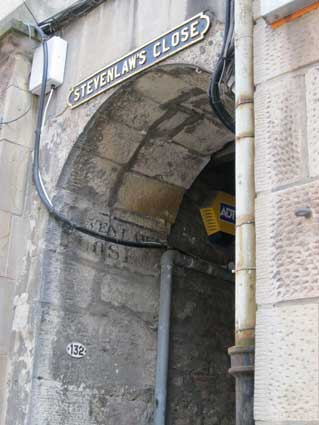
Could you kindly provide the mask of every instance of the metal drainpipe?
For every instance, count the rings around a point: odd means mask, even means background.
[[[255,297],[256,266],[255,255],[255,214],[254,210],[255,202],[254,169],[254,93],[253,70],[253,0],[235,0],[235,70],[236,92],[236,107],[235,111],[236,121],[236,276],[235,280],[236,292],[235,346],[228,349],[231,357],[231,367],[230,372],[236,378],[236,425],[253,425],[254,361],[255,331],[256,302]]]
[[[211,264],[203,260],[193,258],[185,255],[173,250],[168,250],[163,255],[161,259],[160,303],[158,329],[157,354],[155,389],[155,398],[154,425],[165,425],[166,419],[167,383],[168,370],[169,354],[170,319],[172,288],[173,267],[176,265],[191,269],[228,281],[233,282],[233,276],[228,272],[219,266]]]
[[[156,372],[155,391],[155,402],[154,425],[165,425],[166,413],[167,385],[168,364],[169,354],[169,342],[170,320],[172,285],[172,273],[174,258],[177,253],[176,251],[169,250],[164,253],[161,260],[160,300],[159,319],[158,328]]]

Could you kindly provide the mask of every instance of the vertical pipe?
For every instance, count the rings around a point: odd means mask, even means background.
[[[168,364],[169,356],[169,345],[170,319],[173,265],[176,252],[172,250],[164,253],[161,259],[160,299],[159,318],[158,330],[157,351],[156,376],[155,387],[155,400],[154,421],[154,425],[165,425],[166,413],[167,385]]]
[[[256,273],[255,254],[255,214],[254,210],[255,198],[254,173],[254,93],[253,70],[253,19],[252,0],[235,0],[235,65],[236,99],[235,113],[236,119],[236,277],[235,281],[236,287],[235,347],[230,348],[229,352],[231,356],[231,367],[230,372],[236,377],[236,425],[253,425],[254,346],[255,340],[255,317],[256,313],[255,294],[255,277]]]
[[[160,299],[157,345],[156,375],[155,386],[155,397],[154,420],[154,425],[165,425],[166,421],[167,384],[170,341],[170,323],[171,307],[172,289],[173,269],[174,265],[180,266],[185,268],[190,269],[228,281],[233,282],[232,275],[218,266],[196,258],[185,255],[173,250],[168,250],[162,255],[161,262]]]

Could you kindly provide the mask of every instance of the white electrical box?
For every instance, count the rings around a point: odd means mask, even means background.
[[[293,13],[299,10],[312,4],[316,3],[317,0],[261,0],[261,15],[266,19],[268,23],[272,23]]]
[[[47,77],[46,94],[50,91],[52,86],[57,87],[63,83],[65,66],[67,49],[67,42],[58,36],[54,36],[47,41],[48,53],[48,73]],[[35,50],[33,58],[30,80],[29,85],[29,90],[36,95],[40,95],[42,81],[43,65],[43,48],[42,45]]]

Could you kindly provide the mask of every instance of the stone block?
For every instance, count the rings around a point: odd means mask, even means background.
[[[298,305],[292,304],[261,308],[257,312],[256,343],[255,376],[255,402],[254,411],[255,419],[272,423],[283,421],[292,421],[299,424],[303,421],[318,421],[318,387],[319,383],[318,376],[318,303],[304,303]]]
[[[318,224],[319,210],[319,185],[317,181],[300,186],[297,186],[286,190],[257,197],[256,206],[256,239],[257,261],[257,304],[273,303],[286,300],[315,298],[319,296],[319,288],[317,284],[317,279],[319,271],[319,265],[316,259],[318,255],[319,243],[319,228]],[[312,212],[311,218],[298,217],[294,214],[297,209],[309,207]]]
[[[187,189],[190,187],[194,180],[210,159],[210,156],[201,156],[190,151],[186,148],[178,145],[165,138],[161,139],[152,139],[147,142],[140,151],[134,164],[132,170],[140,173]]]
[[[194,120],[190,113],[183,111],[177,110],[174,105],[173,107],[168,109],[169,113],[167,114],[167,118],[160,123],[156,128],[153,137],[165,137],[168,139],[172,138],[175,134],[179,132],[181,128],[183,128],[189,120]]]
[[[106,111],[112,110],[111,115],[111,119],[114,119],[146,134],[150,126],[160,119],[164,113],[163,109],[160,108],[160,105],[149,98],[142,96],[132,89],[127,89],[124,94],[110,102],[108,102]]]
[[[13,305],[13,299],[15,287],[15,282],[9,279],[0,277],[0,353],[9,353],[9,347],[11,332],[11,328]],[[1,388],[1,382],[0,385]]]
[[[2,68],[2,78],[0,84],[0,90],[1,94],[0,103],[0,120],[5,121],[10,121],[18,118],[20,119],[0,127],[0,140],[5,139],[15,143],[32,149],[34,140],[34,134],[36,113],[36,103],[34,98],[28,90],[28,83],[31,65],[29,58],[25,56],[17,54],[18,55],[10,55],[6,62]]]
[[[204,155],[210,155],[219,150],[228,142],[232,141],[234,137],[217,119],[213,120],[204,119],[198,122],[187,125],[177,134],[173,137],[173,141],[182,145],[189,149],[199,152]]]
[[[141,392],[154,385],[154,372],[156,353],[156,332],[153,326],[131,310],[124,307],[118,307],[108,303],[101,306],[100,311],[78,311],[43,303],[41,317],[41,328],[37,346],[37,364],[34,371],[34,376],[44,378],[44,380],[56,380],[64,386],[83,387],[92,390],[100,390],[109,395],[120,394],[124,387],[127,391],[137,391]],[[79,342],[85,345],[88,353],[81,359],[74,359],[67,354],[66,347],[70,342]]]
[[[5,101],[5,95],[6,91],[10,85],[10,81],[12,77],[12,69],[14,68],[15,56],[6,54],[4,58],[2,59],[1,64],[1,68],[2,76],[0,84],[1,97],[0,100],[0,111],[2,112],[4,107]],[[0,52],[1,50],[1,45],[0,47]]]
[[[162,218],[170,223],[174,222],[182,197],[184,191],[183,188],[175,186],[133,173],[127,173],[118,194],[118,199],[115,206],[119,208],[138,213],[148,216],[152,216]]]
[[[7,212],[1,211],[0,212],[0,273],[1,277],[6,275],[7,260],[9,244],[10,229],[11,219],[11,214]]]
[[[11,212],[15,214],[22,214],[23,211],[25,190],[27,173],[28,166],[30,162],[30,151],[25,147],[2,140],[0,143],[0,178],[2,190],[1,189],[0,205],[0,209]]]
[[[209,102],[209,99],[207,93],[207,88],[209,84],[209,79],[202,88],[206,88],[206,91],[202,91],[201,89],[197,89],[199,90],[193,94],[189,99],[187,99],[181,103],[181,106],[187,108],[191,112],[196,112],[202,116],[203,114],[208,119],[213,120],[217,122],[218,118],[215,115]]]
[[[319,67],[315,66],[307,71],[305,75],[306,86],[307,120],[307,137],[308,145],[309,167],[309,173],[311,177],[318,176],[319,174],[319,149],[318,142],[319,120],[318,121],[319,113],[319,90],[318,86],[319,76]]]
[[[166,74],[167,74],[174,78],[177,78],[184,81],[185,86],[187,89],[186,93],[188,96],[184,96],[180,99],[182,103],[180,104],[184,105],[184,101],[189,100],[189,95],[196,96],[204,93],[208,86],[211,74],[203,69],[195,65],[191,65],[191,61],[187,63],[182,60],[180,63],[178,60],[178,63],[174,62],[174,57],[168,59],[169,64],[165,64],[163,68]],[[222,38],[222,31],[220,26],[220,31],[214,34],[210,34],[216,39],[214,39],[216,51],[219,49],[219,43],[221,48]],[[195,53],[196,46],[194,45],[188,49],[191,53]],[[209,45],[212,46],[213,44],[212,40],[209,40]],[[219,23],[215,22],[216,27],[219,27]],[[206,100],[208,103],[207,93],[206,95]],[[196,53],[199,54],[198,50]],[[193,61],[194,63],[197,61]]]
[[[26,272],[28,268],[28,258],[33,255],[34,255],[37,248],[37,246],[32,243],[31,232],[31,228],[33,223],[30,217],[13,216],[12,220],[9,244],[7,267],[7,276],[12,279],[17,279],[22,272]]]
[[[64,251],[57,253],[50,250],[46,253],[43,266],[45,271],[43,290],[41,297],[42,302],[58,304],[63,307],[75,310],[86,309],[97,312],[107,308],[107,304],[119,307],[125,307],[150,319],[157,311],[159,284],[157,275],[143,274],[129,270],[103,264],[102,268],[98,263],[82,261],[79,247],[73,251],[73,256],[69,255],[66,256]],[[120,250],[116,251],[115,245],[112,245],[111,253],[120,255]],[[107,243],[103,249],[108,250]]]
[[[14,41],[14,37],[18,34],[12,34],[11,40],[7,39],[0,47],[3,59],[1,66],[3,73],[0,85],[1,93],[4,94],[7,89],[13,86],[19,87],[22,90],[28,91],[28,84],[32,57],[27,57],[27,55],[19,54],[18,50],[18,44],[23,43],[23,36],[17,37]],[[1,107],[6,100],[6,96],[1,96],[0,103]],[[32,40],[31,43],[35,48],[36,42]],[[14,53],[9,51],[13,46]],[[28,53],[25,49],[24,53]],[[27,47],[21,45],[20,47]]]
[[[63,257],[76,259],[79,263],[92,268],[100,272],[113,267],[120,270],[128,270],[139,275],[158,276],[160,263],[161,250],[148,250],[123,246],[110,242],[106,242],[96,238],[84,235],[76,231],[63,231],[60,225],[54,221],[50,221],[49,228],[50,237],[46,241],[48,249],[58,253]],[[151,219],[143,221],[143,215],[137,224],[133,222],[134,218],[137,214],[122,213],[126,211],[116,209],[111,217],[101,209],[100,212],[95,210],[95,204],[83,209],[83,204],[76,203],[76,207],[72,207],[70,213],[66,207],[64,210],[67,215],[72,214],[73,220],[83,225],[89,229],[93,229],[99,233],[121,239],[132,241],[166,241],[167,234],[167,230],[162,223],[155,227],[156,219],[152,224],[152,229],[143,226],[144,221],[149,226]],[[57,264],[52,273],[53,279],[57,269]],[[94,273],[92,272],[91,278],[93,279]],[[49,252],[48,256],[53,257]],[[62,273],[61,280],[64,278]]]
[[[153,232],[154,237],[161,235],[166,236],[170,229],[170,225],[162,219],[154,217],[146,217],[127,211],[116,208],[112,208],[106,207],[104,203],[97,202],[85,197],[80,196],[76,193],[63,189],[59,189],[58,194],[54,197],[54,201],[61,205],[63,204],[65,208],[65,211],[69,211],[76,215],[73,217],[77,218],[90,227],[94,227],[97,232],[113,231],[114,229],[110,230],[109,226],[111,222],[122,224],[127,227],[133,226],[136,234],[132,233],[132,237],[138,237],[137,232],[144,229],[149,237],[151,235],[146,232]],[[118,236],[124,236],[121,234],[127,232],[123,229],[118,229]]]
[[[172,56],[166,59],[164,63],[174,64],[178,63],[183,64],[187,67],[190,64],[194,64],[194,73],[205,74],[206,82],[208,74],[203,70],[209,70],[213,68],[221,51],[224,27],[222,22],[219,22],[214,19],[212,24],[204,39],[200,43],[196,43],[178,53],[178,56]],[[210,3],[206,5],[210,9],[216,3]],[[200,4],[196,2],[196,6]],[[201,6],[200,10],[204,10]],[[202,6],[206,7],[202,4]]]
[[[1,405],[3,400],[2,397],[3,396],[3,392],[6,388],[7,367],[8,361],[8,355],[9,354],[0,352],[0,413],[1,411]]]
[[[166,237],[170,230],[170,225],[162,219],[153,217],[145,217],[126,211],[114,208],[113,211],[113,219],[116,221],[126,223],[133,223],[141,229],[146,229],[151,230],[158,234],[163,236],[161,237]]]
[[[120,171],[120,166],[112,161],[101,158],[89,152],[81,151],[81,149],[74,148],[72,152],[73,157],[67,167],[64,167],[63,173],[60,179],[60,185],[70,191],[77,193],[79,196],[86,197],[92,201],[107,205],[111,191]]]
[[[107,423],[109,425],[116,425],[120,424],[133,425],[139,424],[146,425],[151,423],[153,410],[152,389],[141,391],[129,391],[124,386],[121,394],[115,392],[108,394],[103,391],[103,387],[97,391],[91,390],[87,388],[84,382],[80,385],[76,386],[65,386],[58,382],[53,380],[35,380],[34,385],[31,410],[30,414],[33,425],[41,425],[44,423],[48,425],[55,425],[63,423],[65,425],[91,425]]]
[[[145,135],[133,128],[104,116],[97,119],[92,128],[83,136],[85,140],[82,145],[84,149],[89,151],[98,156],[111,160],[120,164],[124,164],[129,161]]]
[[[168,74],[162,71],[157,70],[146,73],[142,78],[138,78],[134,84],[135,89],[144,96],[149,97],[159,103],[164,103],[169,102],[173,100],[182,94],[189,89],[185,81]]]
[[[307,157],[306,152],[307,124],[307,117],[305,101],[305,89],[303,76],[296,76],[288,75],[269,83],[258,86],[255,95],[255,120],[256,124],[255,141],[255,164],[256,192],[272,189],[301,180],[307,175]]]
[[[319,60],[319,52],[317,48],[319,41],[318,22],[319,14],[319,10],[316,10],[276,29],[274,29],[262,19],[258,20],[255,27],[254,38],[254,78],[257,85],[264,81],[271,79],[279,75],[290,72],[299,68],[304,67]]]
[[[122,271],[114,269],[106,275],[101,283],[101,297],[102,301],[113,304],[120,307],[125,307],[130,309],[139,313],[150,313],[155,318],[158,312],[159,296],[159,278],[150,277],[132,273],[124,270]]]
[[[28,90],[12,84],[5,92],[3,106],[0,111],[0,117],[4,122],[8,122],[8,124],[1,125],[0,130],[0,139],[5,139],[12,142],[30,149],[33,149],[34,141],[34,135],[36,114],[35,99]]]

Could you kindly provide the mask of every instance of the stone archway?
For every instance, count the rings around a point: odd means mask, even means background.
[[[123,210],[172,223],[174,221],[183,192],[188,189],[196,177],[209,160],[212,154],[220,149],[233,137],[222,125],[212,112],[207,99],[208,74],[195,66],[173,65],[160,67],[146,73],[121,89],[101,106],[89,122],[73,149],[60,177],[59,186],[82,197],[91,196],[93,201],[109,209]]]
[[[129,248],[106,243],[63,229],[54,221],[49,225],[43,262],[42,319],[39,331],[39,339],[36,372],[37,378],[33,383],[32,424],[37,425],[46,420],[49,425],[51,412],[56,416],[54,423],[72,424],[80,416],[82,422],[90,424],[151,424],[156,348],[156,328],[158,308],[158,282],[161,251]],[[127,239],[143,240],[166,239],[175,220],[183,195],[214,153],[221,149],[232,137],[212,114],[206,94],[209,75],[195,67],[174,65],[159,67],[140,76],[121,88],[103,104],[90,120],[69,155],[59,179],[55,204],[77,221],[102,233]],[[65,345],[76,340],[86,345],[88,353],[85,358],[77,362],[65,355]]]

